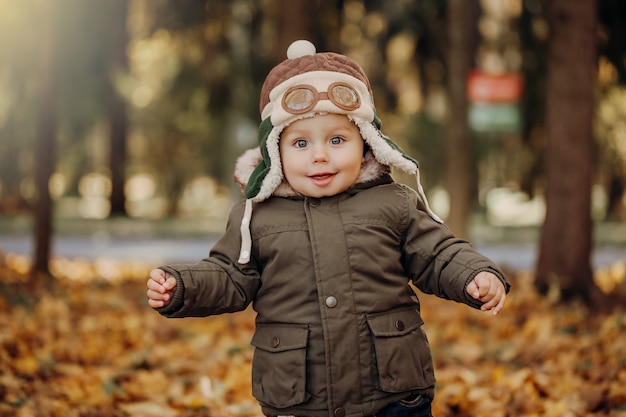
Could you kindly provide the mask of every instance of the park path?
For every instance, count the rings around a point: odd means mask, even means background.
[[[203,238],[196,237],[154,238],[146,238],[112,237],[105,234],[95,234],[91,236],[57,236],[53,242],[53,256],[93,259],[103,257],[126,261],[136,261],[144,263],[157,262],[195,262],[205,257],[215,242],[215,237]],[[537,246],[533,243],[492,243],[475,245],[478,250],[500,265],[517,270],[528,270],[535,267],[537,255]],[[626,248],[618,245],[606,246],[604,245],[595,249],[592,255],[593,267],[605,267],[619,261],[626,262]],[[28,236],[0,235],[0,253],[10,253],[31,254],[33,245],[32,238]]]

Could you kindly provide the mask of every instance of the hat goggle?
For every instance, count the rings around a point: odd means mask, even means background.
[[[285,111],[292,114],[302,114],[308,112],[313,109],[320,100],[330,100],[333,104],[342,109],[348,111],[352,111],[360,108],[360,98],[355,89],[346,83],[337,82],[330,85],[327,91],[323,92],[318,92],[313,86],[304,84],[294,86],[288,89],[284,95],[282,101],[282,106]]]

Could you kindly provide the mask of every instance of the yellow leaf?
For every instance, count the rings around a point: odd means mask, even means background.
[[[138,402],[134,403],[118,404],[119,409],[127,413],[132,416],[151,417],[176,417],[180,414],[178,411],[170,407],[166,404],[154,402]]]

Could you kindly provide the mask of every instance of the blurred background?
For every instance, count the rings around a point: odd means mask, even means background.
[[[601,265],[624,259],[626,204],[626,72],[624,55],[626,6],[617,0],[578,3],[535,0],[407,1],[346,0],[342,1],[220,1],[112,0],[91,2],[23,0],[0,5],[0,248],[6,253],[19,253],[22,267],[48,272],[51,255],[79,254],[112,237],[156,238],[165,236],[203,239],[222,230],[228,209],[242,195],[231,179],[234,161],[245,149],[256,146],[259,88],[271,67],[285,58],[286,47],[295,39],[310,39],[320,51],[335,51],[349,55],[363,66],[370,78],[384,131],[421,162],[422,180],[434,209],[456,233],[478,244],[500,247],[493,255],[516,266],[533,267],[545,248],[547,263],[559,263],[551,253],[561,246],[576,259],[588,259],[601,244],[607,248]],[[193,258],[199,253],[180,246],[168,257]],[[551,186],[554,222],[546,215]],[[506,246],[515,242],[525,245],[525,252]],[[587,242],[572,252],[572,241]],[[578,260],[568,269],[581,269]],[[555,226],[542,229],[546,220]],[[72,243],[67,237],[84,237]]]
[[[626,411],[625,306],[626,284],[626,1],[614,0],[9,0],[0,2],[0,415],[117,416],[259,416],[259,411],[249,392],[251,314],[180,323],[162,319],[145,304],[145,280],[149,269],[166,262],[193,262],[205,256],[223,229],[229,209],[243,195],[231,178],[235,160],[245,150],[256,146],[261,85],[270,68],[285,59],[288,45],[298,38],[311,40],[319,50],[344,53],[362,65],[369,77],[384,131],[420,162],[421,179],[432,207],[450,227],[504,267],[514,285],[506,315],[496,322],[426,300],[424,310],[442,384],[434,408],[441,416],[490,415],[624,415]],[[414,180],[396,172],[396,180],[415,186]]]

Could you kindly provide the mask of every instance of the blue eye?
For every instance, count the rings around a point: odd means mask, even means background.
[[[307,146],[307,141],[303,139],[299,139],[294,142],[294,146],[297,148],[303,148]]]
[[[342,143],[344,139],[343,138],[339,136],[335,136],[330,139],[330,143],[334,145],[337,145]]]

